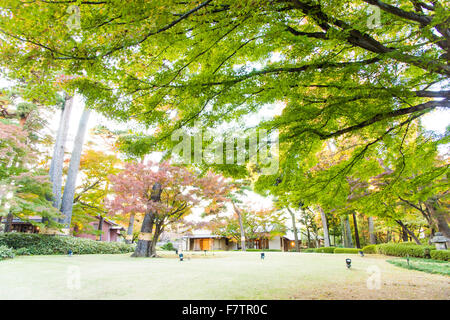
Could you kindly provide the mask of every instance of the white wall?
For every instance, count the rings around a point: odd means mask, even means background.
[[[269,249],[281,249],[280,240],[280,236],[275,236],[275,237],[269,240]]]

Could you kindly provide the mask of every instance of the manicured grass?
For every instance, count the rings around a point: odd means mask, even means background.
[[[409,258],[409,265],[406,258],[387,260],[387,262],[392,264],[403,268],[415,270],[422,271],[429,273],[440,274],[450,276],[450,263],[448,262],[435,260],[416,258]]]
[[[128,254],[116,255],[34,256],[22,256],[0,262],[0,299],[193,299],[197,300],[210,299],[450,299],[450,278],[446,276],[421,272],[399,268],[386,262],[384,256],[374,255],[363,257],[351,254],[306,254],[298,253],[266,252],[265,261],[261,261],[259,252],[223,252],[207,253],[199,252],[195,254],[185,253],[186,260],[181,263],[173,252],[161,251],[162,258],[131,258]],[[379,271],[380,287],[370,290],[367,284],[374,270]],[[347,269],[345,265],[345,258],[352,258],[352,269]]]

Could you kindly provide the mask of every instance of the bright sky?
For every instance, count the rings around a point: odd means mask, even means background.
[[[450,126],[450,110],[435,110],[421,118],[421,122],[426,129],[439,134],[444,134],[447,126]],[[66,152],[71,152],[78,125],[84,106],[84,101],[80,96],[76,95],[74,99],[74,104],[72,112],[68,138]],[[108,120],[94,110],[91,114],[88,125],[88,131],[98,125],[103,125],[111,129],[122,129],[131,127],[126,124]],[[264,115],[264,118],[270,117],[280,113],[283,107],[282,103],[281,104],[269,105],[263,107],[259,114],[246,120],[246,125],[250,127],[255,126],[263,117],[259,115]],[[262,197],[254,192],[247,192],[247,196],[244,200],[251,207],[256,210],[264,208],[268,208],[272,206],[272,202],[271,198]],[[59,124],[60,112],[58,112],[50,115],[49,124],[48,128],[53,136],[56,136],[56,132]],[[203,209],[201,208],[195,208],[189,220],[199,220]],[[148,156],[148,159],[159,161],[161,157],[161,153],[155,153]],[[10,85],[7,81],[0,79],[0,89]],[[93,135],[89,132],[86,137],[86,141],[93,140]],[[441,150],[442,153],[449,153],[448,144],[445,150]],[[230,214],[232,211],[231,207],[227,210],[226,214]],[[288,227],[292,226],[289,218],[287,222]]]

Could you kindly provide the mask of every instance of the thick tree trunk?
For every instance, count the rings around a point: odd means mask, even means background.
[[[300,252],[300,247],[298,237],[298,231],[296,226],[295,213],[291,211],[289,207],[287,207],[287,209],[291,216],[293,229],[295,245],[296,252]]]
[[[376,244],[376,235],[374,231],[374,224],[373,219],[372,217],[368,217],[369,235],[369,243],[372,244]]]
[[[437,200],[433,199],[431,199],[427,201],[426,200],[425,204],[430,213],[436,222],[437,227],[439,232],[441,232],[445,237],[450,238],[450,229],[448,223],[448,214],[446,211],[440,210],[439,209],[437,202]]]
[[[155,248],[157,237],[152,235],[154,223],[154,219],[155,213],[148,207],[141,228],[141,232],[139,238],[135,251],[132,255],[132,257],[153,257],[156,253]],[[151,195],[149,201],[157,202],[161,201],[161,196],[162,188],[160,183],[156,182],[153,186]]]
[[[82,114],[79,124],[78,130],[75,138],[74,145],[69,166],[66,183],[64,190],[61,207],[61,211],[64,216],[61,222],[64,224],[64,233],[67,234],[70,232],[70,228],[72,215],[73,202],[75,193],[76,181],[79,169],[80,162],[83,144],[85,135],[87,130],[87,126],[90,114],[90,109],[85,108]]]
[[[391,240],[391,230],[389,230],[391,229],[387,230],[386,236],[386,240],[388,240],[385,242],[390,242]]]
[[[241,211],[239,209],[235,204],[234,201],[232,204],[235,211],[238,216],[240,228],[241,240],[241,249],[242,251],[246,251],[246,239],[245,234],[242,217]]]
[[[357,248],[361,248],[360,244],[359,233],[357,223],[357,218],[354,210],[352,213],[354,226],[355,234],[355,238],[356,246]]]
[[[350,226],[349,219],[348,215],[345,215],[342,219],[343,230],[344,240],[344,247],[349,248],[353,248],[353,246],[352,235]]]
[[[321,216],[322,223],[324,236],[324,246],[326,247],[330,247],[330,240],[329,236],[327,220],[325,212],[319,206],[319,209]]]
[[[447,218],[444,214],[440,214],[436,216],[437,224],[439,232],[441,232],[445,237],[450,238],[450,229],[448,225]]]
[[[148,212],[144,217],[141,228],[141,232],[139,238],[135,251],[132,255],[132,257],[150,257],[153,255],[152,248],[152,238],[153,224],[154,216],[153,212]]]
[[[62,108],[61,114],[60,121],[53,152],[53,156],[51,162],[49,174],[51,183],[52,183],[53,200],[52,202],[53,206],[59,210],[61,205],[61,197],[63,169],[63,163],[64,159],[65,147],[67,139],[71,112],[74,98],[66,95],[63,109]]]
[[[8,213],[7,217],[6,218],[5,224],[5,228],[4,232],[6,233],[7,232],[11,232],[12,228],[13,215],[12,213]]]
[[[406,231],[402,226],[400,229],[400,236],[403,242],[407,242],[409,241],[407,232]]]
[[[133,213],[129,215],[131,216],[130,217],[127,232],[126,243],[132,243],[133,232],[134,224],[135,214]]]

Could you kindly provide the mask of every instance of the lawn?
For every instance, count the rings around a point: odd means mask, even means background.
[[[266,259],[261,261],[259,252],[218,252],[205,256],[200,252],[180,263],[173,253],[163,252],[164,257],[151,259],[145,258],[130,258],[128,254],[122,255],[43,256],[23,256],[0,262],[0,299],[197,299],[450,299],[450,277],[400,268],[386,262],[386,257],[375,255],[361,257],[357,255],[339,254],[306,254],[271,252],[266,253]],[[380,285],[378,289],[368,289],[367,281],[371,275],[367,269],[380,271]],[[344,262],[347,257],[352,258],[352,269],[347,269]],[[80,281],[70,281],[78,277]]]
[[[408,269],[412,269],[426,272],[431,273],[441,274],[445,275],[450,276],[450,264],[449,262],[417,258],[409,258],[409,263],[406,258],[399,258],[386,261],[397,266],[402,267]]]

